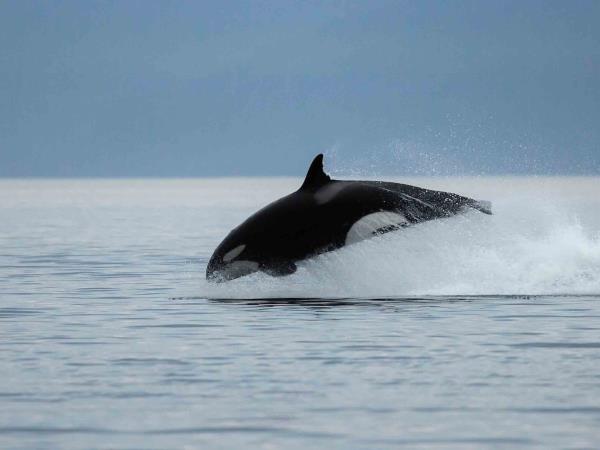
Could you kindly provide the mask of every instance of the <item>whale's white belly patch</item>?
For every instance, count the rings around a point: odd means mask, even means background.
[[[346,236],[345,245],[349,245],[373,237],[378,234],[408,225],[409,223],[405,216],[399,213],[387,212],[376,212],[363,217],[353,224]]]

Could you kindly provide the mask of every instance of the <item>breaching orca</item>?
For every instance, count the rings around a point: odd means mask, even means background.
[[[323,172],[323,155],[319,154],[312,162],[302,186],[296,191],[264,207],[230,232],[213,253],[206,270],[207,279],[217,281],[231,280],[261,270],[275,277],[295,273],[297,261],[388,232],[429,220],[451,216],[471,208],[491,215],[491,204],[454,194],[390,182],[333,180]]]

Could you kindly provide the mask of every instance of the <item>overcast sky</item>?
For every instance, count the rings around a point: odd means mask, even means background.
[[[341,174],[369,169],[374,173],[409,174],[600,173],[600,1],[310,1],[48,1],[0,0],[0,176],[137,176],[302,175],[315,154],[325,152],[328,166]]]

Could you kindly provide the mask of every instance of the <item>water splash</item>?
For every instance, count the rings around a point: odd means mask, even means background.
[[[366,241],[299,263],[297,274],[282,278],[272,278],[263,274],[257,274],[220,285],[202,282],[201,295],[212,298],[311,297],[369,297],[429,295],[592,294],[600,292],[600,237],[597,232],[582,225],[577,215],[572,213],[563,205],[534,202],[525,197],[496,203],[494,216],[488,216],[474,212],[442,220],[428,222]]]

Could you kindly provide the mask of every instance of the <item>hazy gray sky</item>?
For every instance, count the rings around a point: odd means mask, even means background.
[[[301,175],[316,152],[326,152],[330,166],[341,171],[368,167],[372,171],[401,174],[522,173],[600,173],[600,1],[296,1],[0,1],[0,176],[124,176]]]

